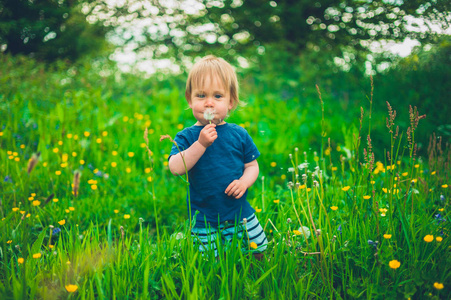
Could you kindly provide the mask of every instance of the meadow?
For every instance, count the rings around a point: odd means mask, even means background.
[[[240,124],[250,133],[261,153],[259,178],[249,192],[248,199],[254,208],[269,240],[264,259],[258,262],[251,254],[255,250],[243,240],[237,240],[216,260],[212,254],[202,256],[192,247],[186,203],[186,182],[169,173],[167,159],[172,143],[160,140],[161,135],[175,136],[178,131],[195,123],[184,98],[183,79],[162,74],[149,78],[120,74],[103,60],[70,67],[62,62],[48,67],[25,58],[3,56],[0,67],[0,299],[276,299],[448,299],[451,293],[450,188],[451,146],[433,133],[429,141],[416,141],[416,129],[429,120],[413,107],[409,109],[385,105],[386,111],[374,111],[373,94],[378,92],[371,78],[363,78],[366,93],[345,108],[312,82],[310,89],[317,89],[317,96],[310,98],[277,99],[274,91],[243,76],[242,87],[247,105],[232,113],[227,122]],[[417,152],[416,142],[428,145],[422,158]],[[399,118],[409,119],[403,126],[398,126]],[[374,139],[386,141],[384,145],[373,144]]]

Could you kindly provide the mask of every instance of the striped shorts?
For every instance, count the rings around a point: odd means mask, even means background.
[[[218,228],[209,227],[207,228],[199,228],[193,227],[191,233],[194,244],[202,254],[207,251],[214,250],[215,256],[216,258],[218,255],[218,247],[217,242],[220,241],[227,247],[230,245],[234,236],[238,238],[246,248],[256,252],[263,252],[267,247],[268,241],[264,232],[255,214],[250,215],[244,223],[242,219],[238,225],[233,224],[221,223]]]

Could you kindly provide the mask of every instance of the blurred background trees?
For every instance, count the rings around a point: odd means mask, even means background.
[[[15,55],[19,54],[30,55],[40,60],[53,61],[60,59],[69,59],[73,61],[83,56],[91,54],[97,54],[106,46],[105,37],[108,28],[100,24],[91,24],[87,22],[86,15],[80,11],[80,1],[69,0],[0,0],[0,45],[2,52],[9,53]]]

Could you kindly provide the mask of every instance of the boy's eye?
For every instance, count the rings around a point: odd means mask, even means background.
[[[215,98],[219,99],[223,97],[222,96],[221,94],[217,94],[216,93]]]
[[[200,98],[204,98],[206,96],[203,94],[197,94],[196,97]]]

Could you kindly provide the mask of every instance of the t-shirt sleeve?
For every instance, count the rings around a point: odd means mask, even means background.
[[[179,149],[177,149],[176,145],[173,144],[171,150],[168,160],[173,155],[175,155],[179,153],[179,150],[180,148],[180,152],[186,150],[190,145],[188,139],[186,135],[186,132],[182,131],[181,131],[175,136],[174,140],[177,144],[179,148]]]
[[[245,135],[244,142],[245,140],[244,149],[244,162],[245,164],[251,162],[256,159],[260,156],[260,153],[257,148],[255,144],[249,134],[245,130]]]

